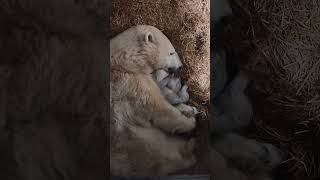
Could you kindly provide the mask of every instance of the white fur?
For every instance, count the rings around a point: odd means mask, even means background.
[[[167,100],[170,104],[177,105],[177,104],[186,103],[189,99],[189,93],[187,92],[188,86],[186,85],[182,85],[180,78],[172,76],[172,75],[167,73],[165,70],[161,69],[156,71],[153,74],[153,78],[158,85],[163,95]]]
[[[195,144],[194,140],[184,140],[175,136],[175,133],[189,132],[194,129],[196,125],[195,118],[186,116],[168,102],[162,94],[151,73],[159,69],[179,68],[181,63],[171,43],[168,39],[161,31],[154,27],[142,25],[131,28],[113,38],[110,45],[111,53],[111,107],[110,136],[110,168],[111,174],[116,176],[139,177],[163,176],[168,174],[188,167],[194,164],[196,161],[193,151]]]
[[[258,142],[255,140],[246,138],[238,135],[234,133],[228,133],[221,136],[217,137],[212,140],[211,151],[210,150],[211,160],[211,165],[217,169],[213,169],[213,178],[217,180],[226,180],[224,179],[233,180],[272,180],[272,171],[281,163],[282,159],[280,151],[275,147],[270,144],[262,143]]]
[[[194,117],[197,113],[198,115],[198,111],[195,107],[184,104],[185,103],[189,100],[189,95],[187,91],[188,87],[189,86],[185,85],[182,86],[181,79],[168,74],[167,72],[162,69],[160,69],[153,73],[153,77],[156,82],[160,88],[161,91],[163,95],[168,101],[169,103],[173,105],[185,115],[188,117]]]

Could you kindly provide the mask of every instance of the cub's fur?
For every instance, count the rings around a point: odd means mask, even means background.
[[[110,163],[111,174],[119,176],[142,177],[161,176],[190,166],[195,163],[195,158],[192,153],[194,145],[194,140],[186,141],[171,135],[176,132],[187,132],[193,130],[196,126],[194,117],[186,117],[176,108],[170,104],[161,93],[160,89],[153,79],[151,73],[158,69],[171,70],[178,70],[182,65],[178,56],[169,40],[161,31],[154,27],[150,26],[140,25],[131,28],[113,38],[110,45],[111,61],[111,119],[110,128],[111,132]]]

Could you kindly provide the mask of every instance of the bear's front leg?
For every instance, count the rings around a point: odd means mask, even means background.
[[[184,115],[175,107],[168,103],[166,99],[162,96],[160,95],[156,97],[153,97],[153,105],[154,107],[152,117],[152,121],[153,125],[161,129],[170,133],[182,133],[192,131],[196,126],[196,121],[194,117],[188,117]]]
[[[195,107],[184,104],[180,104],[175,107],[183,114],[188,117],[194,117],[199,113],[197,109]]]

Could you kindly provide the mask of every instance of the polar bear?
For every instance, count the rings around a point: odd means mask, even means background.
[[[210,168],[212,172],[214,179],[219,180],[272,180],[276,169],[282,162],[283,154],[280,150],[271,144],[259,142],[253,139],[246,138],[239,135],[235,133],[225,133],[227,134],[218,135],[211,139],[209,160]]]
[[[165,35],[158,29],[154,27],[145,25],[137,25],[119,34],[110,41],[111,69],[111,110],[110,133],[110,170],[112,175],[132,177],[145,177],[164,176],[168,174],[191,166],[197,161],[193,153],[195,143],[195,139],[185,140],[181,139],[173,135],[176,133],[182,133],[192,131],[196,126],[196,122],[194,117],[187,117],[178,109],[170,104],[161,93],[161,91],[152,77],[152,73],[158,69],[162,69],[169,72],[178,71],[182,66],[180,59],[171,43]]]

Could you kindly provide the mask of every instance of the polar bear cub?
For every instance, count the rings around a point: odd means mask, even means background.
[[[170,74],[165,71],[161,69],[159,70],[158,70],[153,73],[153,77],[156,82],[161,90],[162,93],[169,102],[171,104],[175,105],[183,103],[186,103],[189,99],[189,95],[187,91],[188,87],[187,85],[182,85],[181,81],[179,77],[176,77],[172,74]]]
[[[152,77],[152,73],[159,69],[172,72],[179,70],[182,64],[173,46],[166,36],[158,29],[152,26],[140,25],[131,28],[119,34],[110,41],[111,65],[111,106],[110,137],[110,168],[111,174],[117,176],[140,177],[145,177],[164,176],[168,174],[188,167],[194,164],[196,161],[193,151],[195,144],[195,140],[184,140],[173,135],[176,133],[181,133],[193,130],[196,126],[196,122],[194,117],[184,115],[180,110],[170,104],[162,94],[160,89]]]
[[[178,109],[185,115],[188,117],[192,117],[196,116],[197,113],[198,115],[198,111],[195,107],[188,105],[184,104],[189,101],[189,97],[188,90],[187,92],[188,86],[185,84],[183,85],[180,78],[173,74],[170,74],[165,71],[161,69],[159,69],[152,74],[153,78],[158,85],[160,89],[162,94],[166,99],[169,103],[173,105]]]

